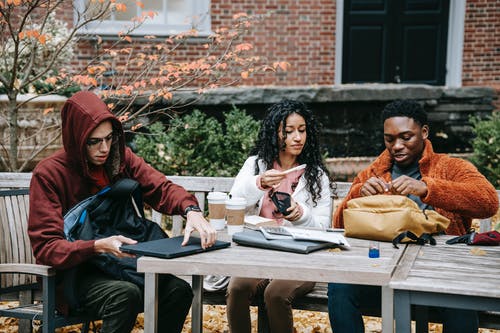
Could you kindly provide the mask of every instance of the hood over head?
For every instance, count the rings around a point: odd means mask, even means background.
[[[119,137],[119,140],[112,146],[110,154],[105,166],[108,176],[113,177],[118,173],[123,162],[125,148],[123,130],[121,123],[110,111],[107,106],[95,93],[87,91],[82,91],[75,94],[65,102],[61,112],[62,126],[62,137],[64,149],[69,158],[76,167],[81,169],[84,176],[89,176],[89,167],[87,159],[87,148],[86,141],[92,131],[101,123],[108,120],[112,122],[113,130]]]

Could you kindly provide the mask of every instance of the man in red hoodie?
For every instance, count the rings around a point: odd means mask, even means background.
[[[173,183],[126,147],[121,123],[109,110],[105,103],[92,92],[79,92],[66,101],[61,113],[63,149],[40,162],[33,172],[30,188],[29,234],[34,254],[38,263],[53,266],[60,272],[78,266],[77,292],[82,309],[91,315],[103,319],[101,333],[115,332],[119,333],[130,332],[134,326],[137,314],[142,312],[144,301],[142,288],[129,282],[111,278],[88,264],[87,260],[99,253],[109,253],[119,257],[131,256],[118,250],[122,244],[134,244],[134,240],[121,235],[95,240],[70,242],[65,239],[63,217],[67,211],[84,199],[94,194],[102,188],[122,178],[130,178],[139,182],[145,202],[156,210],[166,214],[181,214],[187,217],[184,239],[186,244],[192,231],[198,230],[204,248],[215,244],[216,232],[203,217],[195,197],[179,186]],[[159,294],[159,318],[158,327],[160,332],[180,332],[192,302],[192,290],[184,280],[168,275],[162,279]],[[58,309],[65,313],[75,309],[69,309],[63,298],[58,297]]]
[[[344,225],[343,211],[347,206],[347,201],[354,198],[382,194],[395,194],[407,196],[418,204],[421,209],[432,209],[451,220],[445,233],[453,235],[461,235],[466,233],[470,227],[472,218],[486,218],[495,214],[499,205],[498,197],[494,188],[482,174],[469,162],[443,154],[435,153],[429,140],[429,129],[426,112],[420,104],[412,100],[397,100],[386,105],[382,112],[385,149],[372,164],[356,176],[348,194],[337,210],[334,217],[334,226],[342,229]],[[367,308],[380,307],[380,287],[367,286],[348,284],[330,283],[328,287],[328,303],[330,320],[334,333],[364,333],[364,326],[360,310],[361,304]],[[436,308],[441,315],[444,333],[462,332],[467,333],[478,332],[477,312],[467,310]]]

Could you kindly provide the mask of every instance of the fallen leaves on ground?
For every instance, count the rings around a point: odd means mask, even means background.
[[[311,311],[293,310],[295,333],[332,333],[327,313]],[[204,305],[203,328],[203,333],[228,333],[229,331],[226,317],[225,306],[219,305]],[[365,333],[381,333],[381,319],[377,317],[363,317],[365,325]],[[17,319],[0,317],[0,333],[17,333]],[[80,333],[80,325],[73,325],[67,327],[56,329],[56,333]],[[132,333],[142,333],[144,329],[144,319],[143,314],[140,314],[137,319],[135,327]],[[252,333],[257,333],[257,307],[251,307]],[[430,323],[429,326],[429,333],[442,333],[442,325]],[[189,314],[184,325],[183,333],[191,333],[191,317]],[[486,329],[480,329],[478,333],[500,333],[500,330]],[[15,306],[16,302],[0,302],[0,307]],[[97,328],[100,328],[100,322],[96,322]],[[41,329],[35,329],[34,332],[41,332]]]

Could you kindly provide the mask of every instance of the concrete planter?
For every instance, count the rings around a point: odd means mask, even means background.
[[[27,170],[31,170],[40,160],[52,154],[62,146],[62,142],[60,136],[60,111],[67,98],[63,96],[55,95],[38,96],[31,94],[27,94],[18,96],[18,103],[24,103],[18,112],[18,120],[17,122],[19,130],[18,137],[19,141],[18,145],[19,149],[18,154],[20,163],[22,163],[33,154],[35,150],[46,145],[42,152],[32,159]],[[8,149],[10,140],[9,135],[9,128],[7,113],[8,100],[6,95],[0,95],[0,138],[4,146]],[[53,110],[47,113],[43,113],[47,110]],[[2,150],[1,154],[6,154]]]
[[[344,157],[340,158],[326,158],[325,163],[327,168],[332,174],[335,180],[340,181],[352,181],[356,175],[367,167],[374,161],[376,157]]]

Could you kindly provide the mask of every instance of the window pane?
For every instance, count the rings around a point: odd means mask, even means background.
[[[126,12],[120,11],[115,11],[114,14],[114,19],[116,20],[125,21],[129,21],[134,17],[138,15],[136,1],[134,0],[118,0],[117,3],[120,3],[125,4],[127,9]]]
[[[176,25],[182,25],[188,24],[193,20],[191,6],[191,1],[179,0],[168,0],[166,12],[167,16],[167,24]]]
[[[144,11],[152,11],[156,12],[156,14],[153,19],[149,18],[144,22],[147,24],[153,23],[160,24],[164,24],[166,23],[165,16],[164,4],[164,0],[143,0],[142,2],[144,5]]]
[[[85,17],[88,18],[94,17],[96,16],[107,8],[109,8],[109,2],[107,1],[101,3],[97,1],[87,0],[85,0]],[[108,9],[108,14],[105,15],[106,18],[110,17],[110,13]]]

